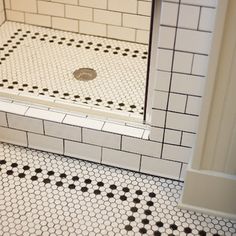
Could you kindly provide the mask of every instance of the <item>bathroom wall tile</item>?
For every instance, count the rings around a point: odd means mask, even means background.
[[[135,40],[135,29],[127,28],[123,27],[113,26],[108,25],[107,33],[108,37],[122,40],[133,41]]]
[[[177,3],[163,2],[162,4],[161,23],[162,25],[175,26],[176,26],[177,22],[178,9],[178,5]]]
[[[51,18],[50,16],[34,14],[29,13],[25,13],[25,23],[41,26],[51,27]]]
[[[82,134],[83,138],[83,142],[91,144],[100,145],[98,146],[113,148],[120,149],[121,141],[121,136],[119,135],[109,133],[90,129],[83,128],[83,132]]]
[[[172,27],[162,26],[161,25],[160,30],[159,47],[164,48],[173,49],[174,44],[175,34],[176,29]]]
[[[123,19],[122,24],[123,22],[123,26],[131,28],[137,28],[145,30],[149,30],[150,28],[150,17],[136,15],[130,14],[123,14]]]
[[[191,157],[191,155],[192,149],[190,148],[178,146],[166,144],[164,144],[163,151],[163,153],[162,158],[165,159],[177,161],[181,162],[188,163]]]
[[[155,89],[165,91],[169,91],[170,81],[171,73],[169,72],[161,71],[157,71],[157,75],[156,78],[157,76],[155,87]]]
[[[217,1],[219,0],[182,0],[181,2],[183,3],[196,5],[203,6],[216,7],[217,5]]]
[[[200,30],[213,31],[214,27],[215,17],[216,13],[216,9],[208,8],[203,7],[201,10],[200,20],[199,24],[199,28]]]
[[[80,21],[79,26],[80,24],[80,32],[86,34],[91,34],[95,35],[93,34],[100,36],[106,36],[106,31],[107,33],[106,25],[98,23],[89,22],[85,21]]]
[[[56,17],[52,17],[52,27],[56,29],[65,30],[67,31],[78,32],[79,28],[79,25],[77,20],[62,18]]]
[[[5,19],[5,14],[3,10],[1,11],[0,12],[0,25],[4,23]]]
[[[65,116],[65,114],[56,112],[48,111],[49,110],[44,110],[36,108],[29,108],[26,113],[25,115],[31,117],[42,119],[49,120],[49,121],[62,122],[62,121]]]
[[[12,129],[3,127],[0,127],[0,141],[4,142],[18,145],[23,146],[27,146],[27,141],[26,132]]]
[[[191,132],[196,132],[198,118],[199,117],[190,115],[175,113],[171,112],[167,112],[167,121],[166,125],[168,128],[180,130]]]
[[[35,0],[20,0],[22,1],[16,0],[11,0],[11,9],[14,10],[26,12],[30,12],[35,13],[37,12],[37,1]]]
[[[191,73],[193,58],[193,54],[191,53],[179,52],[175,52],[174,55],[174,60],[173,71],[178,72],[187,73]]]
[[[188,164],[182,164],[182,166],[180,176],[180,180],[184,181],[185,179],[186,172],[188,167]]]
[[[81,129],[82,128],[69,125],[59,123],[55,122],[45,121],[44,122],[45,135],[47,135],[65,139],[77,141],[81,141]]]
[[[11,2],[10,1],[12,0],[4,0],[5,6],[6,9],[10,9],[11,7]]]
[[[157,99],[154,99],[153,104],[153,108],[159,109],[163,109],[165,110],[167,106],[168,97],[168,93],[163,91],[154,91],[154,97]]]
[[[136,30],[136,42],[141,43],[148,44],[149,42],[150,31],[148,30]]]
[[[172,50],[160,49],[158,49],[158,56],[157,60],[159,61],[159,62],[157,66],[159,70],[170,71],[171,71],[172,60],[173,52]],[[159,59],[161,58],[161,60],[158,60]]]
[[[122,168],[138,171],[139,170],[140,162],[140,155],[125,152],[111,149],[103,148],[102,153],[102,163],[105,164]]]
[[[161,151],[161,143],[154,142],[147,140],[140,139],[123,136],[122,139],[122,150],[125,151],[131,152],[144,155],[155,157],[160,157]]]
[[[68,5],[65,6],[65,10],[66,14],[65,12],[67,18],[77,19],[84,20],[90,20],[91,22],[93,15],[92,17],[93,13],[92,8],[83,7]]]
[[[151,1],[138,1],[138,14],[143,15],[150,16],[151,14],[151,3],[152,5]]]
[[[179,177],[180,170],[181,166],[181,163],[165,160],[156,158],[152,158],[147,156],[142,156],[141,167],[140,171],[149,174],[153,174],[158,173],[162,176],[164,177],[178,179]]]
[[[181,131],[172,130],[166,129],[165,132],[165,138],[164,142],[166,143],[180,145],[181,141]]]
[[[151,127],[150,136],[150,140],[156,141],[158,142],[162,142],[163,140],[163,132],[164,132],[163,128],[153,127]]]
[[[66,116],[63,122],[64,124],[68,124],[78,126],[94,129],[99,130],[101,130],[104,124],[104,122],[102,121],[94,120],[83,117],[74,116],[70,115],[66,115]]]
[[[187,97],[186,95],[170,93],[169,100],[168,110],[173,111],[180,112],[184,112],[185,110],[186,105]]]
[[[63,154],[63,140],[58,138],[51,137],[43,135],[36,134],[32,133],[28,133],[28,146],[31,148],[47,151],[60,154]]]
[[[122,14],[120,12],[116,12],[104,10],[98,9],[94,9],[93,13],[94,21],[100,23],[108,24],[117,25],[121,26],[122,22]]]
[[[209,54],[211,43],[212,34],[211,33],[198,31],[182,29],[178,29],[177,32],[176,45],[176,49],[178,50],[192,52],[205,54]]]
[[[125,135],[127,135],[140,138],[142,137],[144,130],[142,129],[126,126],[120,125],[119,124],[106,122],[103,128],[103,131],[111,132],[113,133],[117,133]]]
[[[160,127],[164,127],[165,119],[165,111],[161,110],[154,110],[153,108],[152,113],[152,125]]]
[[[201,96],[203,95],[205,80],[206,79],[201,77],[188,75],[181,74],[177,74],[173,73],[172,78],[172,82],[171,91],[174,92],[186,94]]]
[[[64,3],[65,4],[78,5],[78,0],[50,0],[51,2]]]
[[[10,21],[24,22],[24,14],[23,12],[8,10],[6,10],[6,18]]]
[[[186,109],[186,113],[198,115],[200,114],[200,112],[202,99],[203,98],[190,96],[189,95]]]
[[[21,115],[25,114],[25,112],[26,112],[28,108],[27,106],[19,105],[7,102],[0,101],[0,111],[11,112],[15,112],[13,113]]]
[[[196,138],[196,134],[189,133],[183,132],[182,140],[181,145],[191,147],[193,146]]]
[[[118,0],[120,1],[114,0],[108,0],[108,10],[112,10],[120,12],[137,13],[137,0],[128,0],[130,1],[124,0]]]
[[[59,16],[64,17],[64,5],[59,3],[55,3],[42,1],[37,1],[38,5],[38,13],[48,15],[55,16]]]
[[[85,6],[89,7],[96,8],[106,9],[107,7],[107,0],[79,0],[79,5],[81,6]]]
[[[178,26],[181,27],[191,29],[197,29],[199,20],[199,17],[200,7],[188,5],[185,5],[181,4],[180,7],[180,11],[179,15]]]
[[[6,113],[5,112],[1,112],[0,110],[0,126],[7,126]]]
[[[75,142],[65,140],[65,153],[63,154],[70,156],[85,160],[93,161],[96,162],[100,162],[101,160],[101,147],[99,147],[87,144]]]
[[[150,130],[145,130],[143,134],[142,139],[149,140],[150,132]]]
[[[0,11],[3,11],[4,9],[4,4],[5,4],[4,0],[1,0],[0,3]]]
[[[199,55],[195,54],[194,57],[193,62],[192,73],[198,75],[206,76],[207,75],[208,63],[208,56],[203,55]]]
[[[42,120],[28,117],[12,114],[8,113],[7,115],[8,123],[9,127],[12,128],[18,129],[20,130],[29,131],[37,133],[43,134],[43,124]]]
[[[181,139],[181,144],[182,146],[193,147],[194,144],[196,140],[196,134],[183,132],[182,141]]]

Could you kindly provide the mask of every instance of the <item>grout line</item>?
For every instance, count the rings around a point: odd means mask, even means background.
[[[175,33],[173,49],[172,55],[171,70],[169,85],[169,89],[167,98],[167,102],[165,114],[165,117],[163,131],[162,144],[161,148],[160,159],[162,159],[164,146],[165,138],[165,131],[167,124],[167,113],[169,106],[170,94],[172,82],[173,74],[174,63],[175,55],[176,40],[177,38],[178,25],[180,10],[181,0],[179,0],[178,3],[177,19]]]
[[[201,30],[199,28],[200,24],[201,14],[202,10],[202,6],[200,6],[199,15],[198,19],[197,30]]]

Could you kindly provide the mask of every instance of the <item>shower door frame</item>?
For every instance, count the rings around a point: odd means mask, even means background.
[[[159,34],[160,24],[161,14],[162,0],[152,0],[151,14],[150,31],[149,39],[148,58],[147,68],[146,81],[145,91],[144,106],[144,110],[143,123],[151,125],[151,115],[152,107],[153,103],[154,91],[157,75],[157,68],[158,48]]]

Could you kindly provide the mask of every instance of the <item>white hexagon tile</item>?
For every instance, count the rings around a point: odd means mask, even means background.
[[[148,46],[140,44],[89,36],[17,23],[11,22],[5,22],[0,29],[0,72],[1,78],[0,85],[0,89],[29,92],[32,96],[43,95],[47,98],[63,99],[75,103],[80,103],[116,111],[118,110],[136,114],[143,114],[144,99],[146,78]],[[89,81],[84,81],[76,80],[73,75],[74,71],[81,68],[91,68],[95,70],[98,76],[94,79]]]
[[[155,177],[83,161],[69,158],[62,156],[7,144],[0,143],[0,235],[4,236],[11,235],[85,235],[151,235],[155,236],[190,235],[225,235],[236,235],[236,222],[218,217],[182,210],[176,206],[184,183],[167,179]]]

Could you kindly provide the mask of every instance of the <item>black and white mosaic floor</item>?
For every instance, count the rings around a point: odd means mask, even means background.
[[[148,46],[140,44],[72,33],[40,27],[11,22],[5,22],[0,29],[0,90],[8,90],[17,92],[31,96],[44,96],[44,99],[51,101],[52,99],[70,102],[73,104],[81,104],[90,107],[95,107],[99,109],[107,109],[111,111],[119,111],[134,114],[140,117],[143,113],[144,99],[146,78]],[[77,70],[82,68],[90,68],[95,70],[98,76],[94,79],[89,81],[81,81],[74,78],[73,73]]]
[[[183,186],[181,182],[136,173],[64,157],[59,155],[29,149],[7,144],[0,143],[0,235],[78,235],[166,235],[236,235],[236,222],[221,218],[177,209],[177,203]]]

